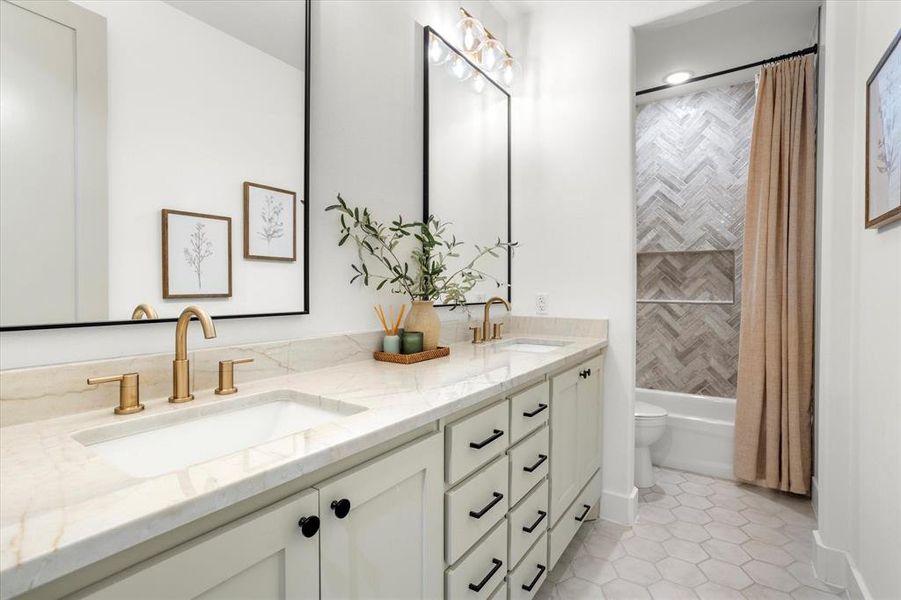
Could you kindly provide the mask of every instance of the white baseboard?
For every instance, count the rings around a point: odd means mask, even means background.
[[[813,569],[818,579],[832,586],[845,589],[847,597],[851,600],[872,600],[873,598],[866,585],[862,575],[855,565],[852,557],[846,552],[837,548],[827,546],[823,541],[819,531],[815,529],[813,533],[814,541]]]
[[[630,494],[626,495],[608,490],[602,490],[600,516],[602,519],[625,525],[633,525],[637,517],[638,505],[638,489],[633,487]]]

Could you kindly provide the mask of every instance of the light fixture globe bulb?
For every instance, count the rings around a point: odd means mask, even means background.
[[[512,57],[508,55],[503,60],[499,69],[501,83],[505,88],[510,88],[522,78],[522,68],[519,62]]]
[[[490,72],[500,67],[501,63],[506,55],[503,45],[497,40],[493,38],[488,38],[483,45],[481,52],[481,66],[485,71]]]
[[[479,21],[471,17],[465,17],[460,22],[458,26],[462,33],[462,44],[465,51],[470,52],[477,52],[484,42],[486,37],[485,29]]]

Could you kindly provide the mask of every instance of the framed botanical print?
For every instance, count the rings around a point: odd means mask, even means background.
[[[296,192],[250,182],[244,182],[244,258],[296,262]]]
[[[898,47],[901,34],[899,30],[867,81],[866,94],[866,155],[865,228],[877,228],[901,218],[901,51]]]
[[[162,277],[163,299],[186,298],[223,298],[232,296],[231,231],[231,217],[221,216],[174,210],[162,209]]]

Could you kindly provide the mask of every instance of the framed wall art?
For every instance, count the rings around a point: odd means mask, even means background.
[[[162,277],[163,299],[190,298],[226,298],[232,296],[231,231],[231,217],[221,216],[167,209],[162,209]]]
[[[296,192],[250,182],[244,182],[244,258],[292,262],[296,261],[297,220],[296,215]]]
[[[901,218],[901,52],[898,48],[901,35],[899,30],[867,81],[866,88],[866,141],[865,228],[877,228]]]

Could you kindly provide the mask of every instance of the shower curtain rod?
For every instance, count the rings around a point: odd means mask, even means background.
[[[638,91],[634,94],[638,96],[696,82],[762,65],[804,55],[816,53],[819,45],[815,44],[800,50],[747,64],[708,74],[692,77],[683,82],[675,84],[666,84]]]

